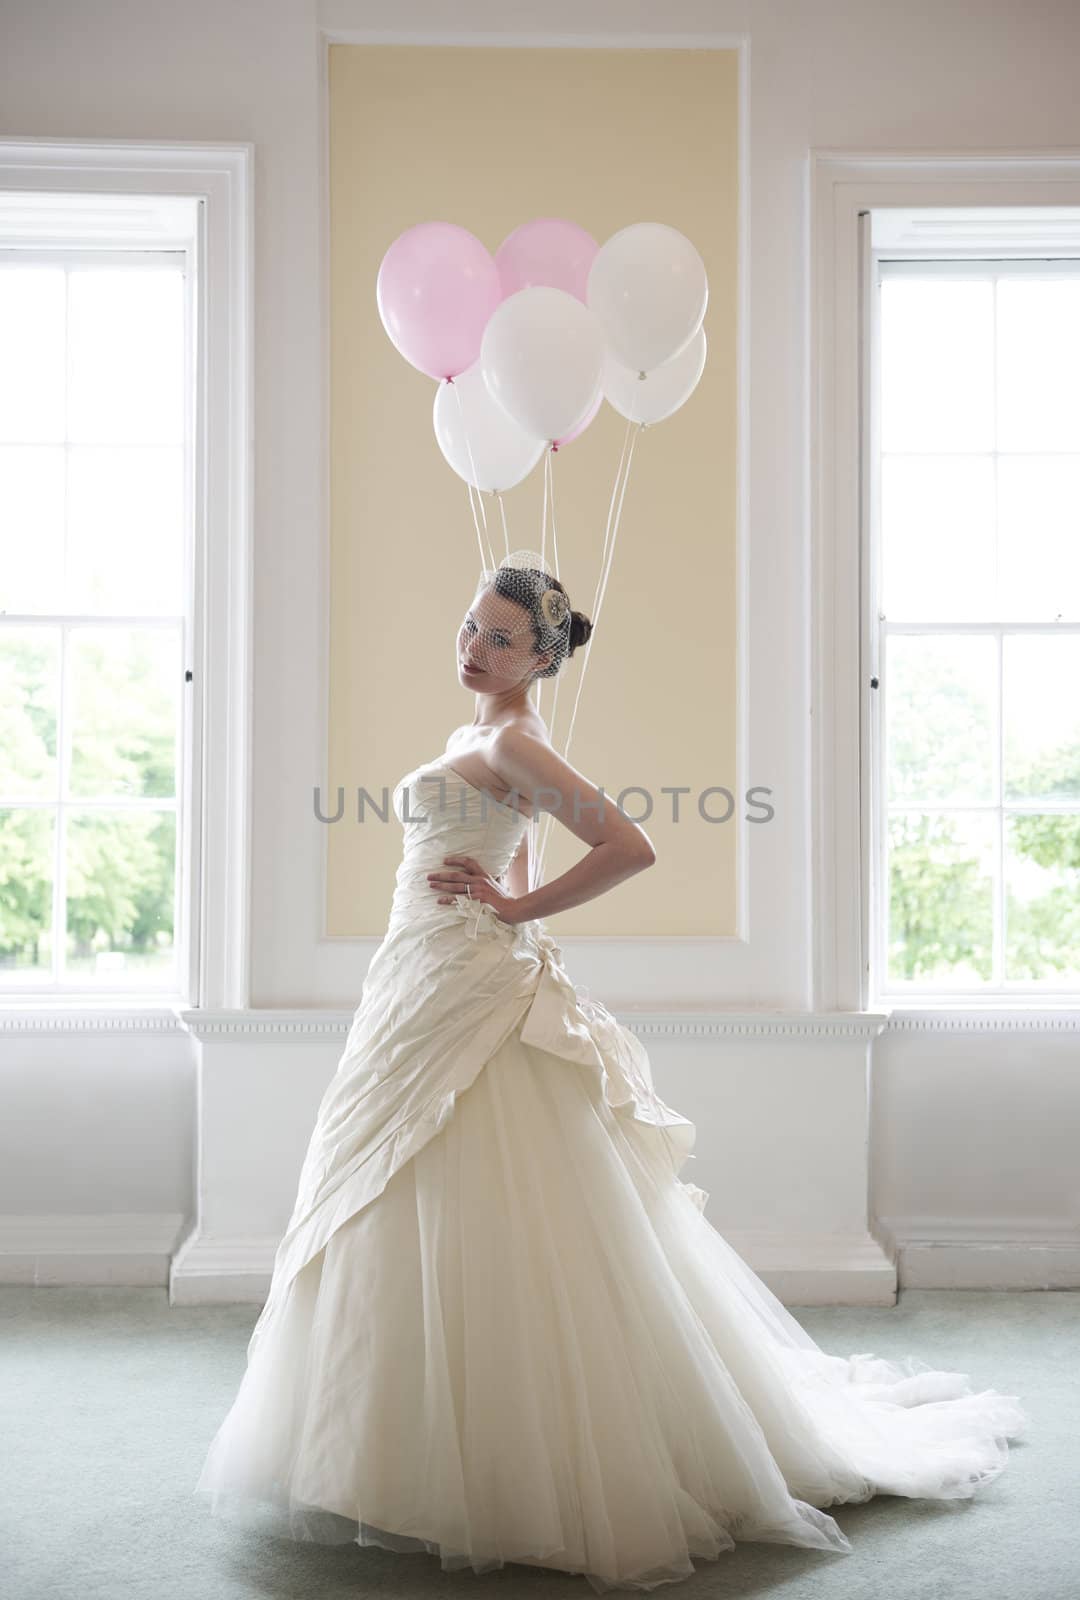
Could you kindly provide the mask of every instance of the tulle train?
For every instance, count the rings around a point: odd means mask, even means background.
[[[251,1354],[235,1403],[212,1444],[196,1489],[218,1513],[296,1540],[349,1541],[438,1554],[442,1567],[485,1571],[511,1561],[584,1573],[593,1589],[648,1589],[692,1575],[694,1557],[715,1558],[742,1540],[778,1542],[846,1554],[851,1543],[825,1507],[887,1493],[922,1498],[968,1497],[1000,1472],[1029,1419],[1014,1397],[973,1390],[966,1374],[935,1371],[922,1361],[827,1355],[703,1215],[650,1130],[605,1102],[596,1076],[513,1035],[500,1045],[438,1132],[291,1282],[281,1309]]]

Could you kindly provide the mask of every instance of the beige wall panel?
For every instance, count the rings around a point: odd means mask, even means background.
[[[384,47],[338,44],[330,48],[331,314],[331,471],[329,797],[345,787],[346,817],[328,829],[326,932],[332,936],[374,936],[383,932],[402,838],[398,824],[356,821],[355,794],[361,784],[377,797],[409,769],[442,753],[449,731],[472,720],[474,699],[456,680],[455,633],[473,592],[479,557],[465,486],[444,462],[433,437],[431,411],[436,385],[399,357],[378,321],[374,287],[382,254],[397,235],[418,221],[440,218],[467,226],[494,251],[513,226],[538,215],[567,216],[602,240],[633,221],[662,220],[687,234],[703,254],[710,280],[708,368],[694,397],[673,420],[639,435],[613,567],[570,752],[570,761],[611,795],[638,784],[653,796],[654,812],[642,820],[660,856],[655,868],[553,921],[562,935],[731,935],[736,928],[736,823],[702,821],[695,804],[702,789],[725,784],[737,797],[748,780],[736,767],[736,657],[738,62],[737,52]],[[589,432],[554,458],[561,576],[577,609],[590,610],[625,423],[605,404]],[[513,547],[538,546],[543,464],[505,499]],[[545,877],[564,871],[585,847],[556,824],[552,831]],[[581,652],[564,671],[555,742],[565,734]],[[676,824],[662,786],[689,785]],[[626,809],[639,816],[644,801],[632,795]]]

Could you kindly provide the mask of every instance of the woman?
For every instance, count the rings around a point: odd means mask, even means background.
[[[554,751],[527,693],[534,678],[553,677],[592,631],[555,579],[527,552],[486,573],[457,638],[459,679],[477,695],[474,722],[453,734],[443,755],[403,777],[393,797],[405,837],[386,936],[371,962],[341,1061],[323,1099],[238,1395],[211,1446],[196,1488],[218,1510],[287,1536],[436,1552],[443,1566],[487,1570],[511,1561],[584,1573],[593,1588],[649,1588],[693,1574],[692,1556],[715,1557],[743,1539],[847,1552],[851,1544],[824,1507],[887,1493],[923,1498],[967,1497],[999,1473],[1028,1420],[1018,1401],[917,1361],[828,1356],[703,1216],[704,1193],[678,1177],[694,1143],[695,1127],[656,1096],[645,1049],[600,1005],[579,999],[541,918],[588,900],[654,863],[650,840]],[[545,808],[590,848],[554,881],[529,891],[527,828]]]

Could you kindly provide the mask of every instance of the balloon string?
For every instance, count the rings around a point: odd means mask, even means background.
[[[550,509],[550,518],[553,546],[553,571],[556,578],[560,577],[557,538],[554,474],[554,448],[547,451],[547,457]]]
[[[510,556],[510,545],[507,519],[504,501],[501,493],[495,490],[495,496],[500,512],[504,537],[505,555]]]
[[[549,509],[551,498],[551,448],[547,447],[544,453],[543,488],[541,512],[540,558],[542,567],[546,570],[547,562],[546,552]],[[530,892],[539,885],[540,853],[538,846],[538,820],[535,814],[530,819],[528,829],[529,847],[528,880]],[[544,699],[544,679],[536,676],[534,705],[538,716],[542,716]],[[552,724],[558,695],[558,683],[556,679],[555,698],[553,703]]]
[[[566,739],[561,752],[564,760],[568,758],[596,626],[600,615],[613,560],[635,445],[643,426],[629,420],[610,500],[601,565],[591,616],[594,630],[586,644]],[[552,821],[551,812],[545,812],[542,821],[543,836],[539,840],[535,855],[535,882],[533,881],[534,853],[530,849],[530,891],[540,883]],[[556,705],[558,692],[558,681],[556,687]]]
[[[546,551],[548,516],[551,449],[546,449],[544,459],[542,510],[541,519],[541,546],[540,551],[542,564],[546,564]]]
[[[599,596],[602,575],[608,556],[612,521],[618,487],[625,468],[630,432],[630,423],[626,430],[611,497],[605,530],[605,535],[593,605],[590,615],[594,617]],[[542,841],[538,841],[535,864],[538,876],[545,856],[550,825],[550,816],[543,818],[544,834]],[[552,744],[558,748],[554,722],[552,718],[551,734]],[[577,703],[575,698],[571,722],[576,715]],[[582,666],[582,673],[588,653],[588,644]],[[580,678],[576,697],[580,698]],[[530,888],[536,886],[530,883]]]
[[[554,484],[554,451],[549,449],[546,455],[546,469],[549,476],[550,492],[549,496],[550,518],[553,543],[553,558],[554,574],[557,579],[559,574]],[[560,689],[564,674],[560,669],[554,677],[554,691],[549,722],[553,743],[558,711]],[[542,864],[542,853],[538,866]],[[542,679],[537,682],[547,681]]]
[[[545,451],[541,513],[541,532],[540,545],[541,567],[546,563],[546,538],[548,507],[548,457],[551,451]],[[530,890],[535,886],[533,875],[537,864],[537,855],[535,847],[536,834],[535,826],[531,826],[530,833],[529,878]],[[538,716],[542,716],[544,679],[537,677],[533,680],[535,687],[534,706]]]
[[[481,490],[475,481],[477,476],[475,461],[471,445],[462,398],[457,384],[453,384],[461,421],[462,429],[470,464],[471,480],[466,483],[469,496],[469,501],[477,536],[482,570],[486,565],[490,570],[496,565],[488,531],[486,514]],[[487,543],[487,556],[485,562],[484,539]],[[483,524],[483,538],[481,534],[481,520]],[[477,500],[479,504],[479,517],[477,513]],[[452,378],[446,381],[453,383]]]

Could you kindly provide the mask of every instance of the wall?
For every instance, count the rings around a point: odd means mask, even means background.
[[[519,224],[537,216],[569,216],[601,242],[632,221],[661,220],[691,236],[709,273],[708,364],[690,405],[637,439],[609,583],[580,703],[569,759],[610,795],[641,785],[657,802],[646,826],[664,866],[558,918],[562,935],[732,936],[737,924],[736,821],[711,824],[690,803],[712,785],[740,786],[736,760],[737,662],[739,55],[737,51],[603,51],[341,45],[330,51],[331,452],[329,762],[331,796],[391,790],[402,774],[440,755],[451,730],[473,719],[474,697],[456,678],[453,643],[474,591],[480,555],[465,486],[442,459],[431,430],[436,384],[400,357],[380,325],[374,288],[383,253],[400,233],[418,221],[443,217],[469,229],[492,250]],[[551,458],[560,571],[574,606],[592,614],[613,483],[627,431],[625,421],[606,404],[586,434]],[[326,828],[328,933],[381,935],[401,849],[400,826],[356,822],[352,803],[339,823]],[[511,549],[539,546],[544,482],[544,462],[502,498]],[[554,742],[564,743],[585,656],[580,652],[561,671]],[[549,881],[582,855],[582,842],[555,826],[545,866]],[[689,785],[677,824],[661,786]],[[504,549],[498,511],[489,503],[496,555]],[[548,685],[541,707],[550,720],[553,698]]]
[[[317,25],[402,30],[403,5],[303,0],[190,0],[186,6],[43,0],[7,9],[0,67],[0,133],[23,136],[253,140],[256,148],[256,660],[253,930],[255,1007],[348,1007],[358,996],[368,947],[321,938],[322,863],[310,825],[311,782],[322,766],[324,686],[324,255],[320,224],[325,168]],[[813,1008],[808,747],[808,150],[1048,149],[1080,145],[1074,83],[1080,16],[1072,3],[896,5],[893,0],[755,0],[755,4],[672,4],[662,12],[665,33],[747,32],[750,42],[750,241],[748,770],[784,797],[783,820],[749,839],[749,939],[728,949],[721,968],[695,969],[693,948],[678,951],[691,976],[682,997],[801,1016]],[[1061,1130],[1075,1125],[1076,1035],[1014,1032],[941,1041],[926,1029],[873,1043],[870,1196],[878,1213],[957,1240],[1002,1236],[1016,1225],[1075,1242],[1078,1215],[1073,1151]],[[174,1043],[127,1032],[111,1037],[105,1057],[79,1033],[51,1041],[1,1034],[6,1120],[30,1160],[1,1166],[0,1215],[30,1218],[72,1206],[89,1216],[168,1216],[194,1207],[195,1094],[177,1104]],[[772,1044],[719,1028],[704,1047],[674,1039],[656,1047],[658,1087],[697,1118],[702,1147],[722,1173],[733,1089],[756,1071],[774,1074]],[[775,1076],[752,1111],[762,1154],[757,1190],[714,1189],[713,1220],[752,1231],[765,1214],[763,1196],[789,1184],[798,1131]],[[574,962],[576,975],[615,1005],[634,994],[632,950]],[[815,1168],[850,1156],[852,1089],[834,1118],[825,1100],[813,1134]],[[565,0],[513,8],[520,35],[582,30],[582,7]],[[631,34],[655,25],[655,6],[609,3],[588,8],[592,38],[606,25]],[[291,1072],[298,1117],[333,1066],[333,1041],[317,1057],[301,1051]],[[809,1020],[800,1058],[811,1085],[840,1057]],[[506,24],[506,7],[473,3],[455,10],[455,23],[491,37]],[[446,30],[444,6],[408,6],[409,26]],[[100,1100],[83,1091],[100,1077],[113,1085]],[[127,1116],[123,1141],[114,1142],[119,1106]]]

